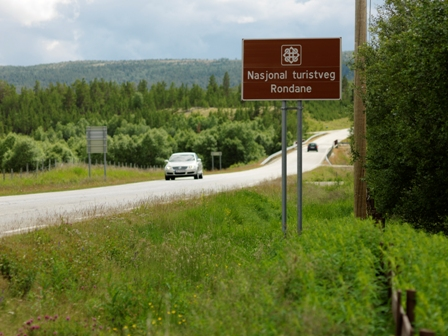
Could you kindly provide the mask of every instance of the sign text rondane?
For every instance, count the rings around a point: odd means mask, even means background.
[[[341,99],[341,38],[329,38],[327,39],[301,39],[287,40],[283,39],[261,40],[243,40],[242,100],[314,100]]]

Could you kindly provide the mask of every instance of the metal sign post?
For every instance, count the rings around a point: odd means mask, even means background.
[[[301,100],[299,100],[297,106],[297,231],[299,235],[302,233],[302,165],[302,109],[303,109]]]
[[[219,170],[221,170],[221,162],[222,152],[211,152],[212,160],[212,172],[214,169],[214,156],[219,156]]]
[[[286,101],[283,101],[282,104],[282,159],[282,230],[285,237],[286,237],[287,227],[287,110]]]
[[[302,229],[302,102],[300,99],[297,104],[297,108],[288,108],[285,100],[282,103],[282,229],[285,236],[286,236],[287,226],[287,205],[286,207],[287,199],[287,160],[286,131],[287,110],[297,110],[297,231],[300,236]]]
[[[282,229],[285,236],[287,229],[286,219],[287,215],[286,194],[287,180],[287,149],[286,124],[288,107],[285,101],[297,101],[297,214],[297,230],[300,235],[302,231],[302,100],[340,100],[342,95],[342,69],[341,62],[342,48],[342,38],[306,38],[302,39],[242,39],[242,74],[241,97],[242,101],[283,101],[282,106]]]
[[[91,176],[91,153],[103,153],[104,167],[104,179],[106,179],[106,169],[107,163],[106,159],[107,147],[107,126],[88,126],[86,130],[87,144],[88,159],[89,169],[89,179]]]

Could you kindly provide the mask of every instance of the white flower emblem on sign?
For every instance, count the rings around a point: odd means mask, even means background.
[[[291,64],[296,63],[298,62],[300,54],[298,48],[295,48],[291,46],[291,47],[284,49],[283,58],[284,56],[284,61]]]

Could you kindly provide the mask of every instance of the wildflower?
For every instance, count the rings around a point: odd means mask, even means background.
[[[173,309],[171,313],[174,314],[177,312],[174,310]]]
[[[162,319],[162,317],[159,317],[158,320],[161,321]]]
[[[68,315],[66,318],[67,321],[70,321],[70,317]]]

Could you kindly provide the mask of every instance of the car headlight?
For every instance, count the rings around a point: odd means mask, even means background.
[[[169,165],[168,164],[165,168],[165,169],[170,170],[173,168]]]
[[[196,167],[196,165],[192,165],[188,166],[188,169],[195,169]]]

